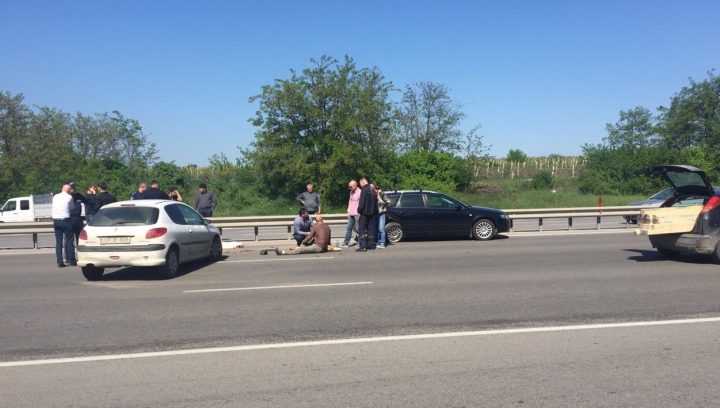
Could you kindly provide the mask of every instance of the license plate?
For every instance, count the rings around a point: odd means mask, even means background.
[[[100,237],[100,244],[129,244],[131,240],[131,237]]]

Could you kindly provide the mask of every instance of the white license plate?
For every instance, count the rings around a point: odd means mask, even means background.
[[[100,237],[100,244],[129,244],[131,241],[131,237]]]

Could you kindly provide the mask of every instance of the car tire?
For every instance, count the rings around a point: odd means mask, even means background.
[[[81,267],[81,270],[84,277],[89,281],[96,281],[100,280],[104,272],[104,268],[100,268],[92,266]]]
[[[404,237],[404,232],[400,224],[393,222],[386,224],[385,228],[386,236],[387,241],[393,244],[397,243],[402,241]]]
[[[222,258],[222,243],[219,236],[215,236],[211,245],[210,254],[207,259],[211,262],[219,262]]]
[[[170,279],[176,276],[179,268],[179,256],[178,252],[177,247],[173,246],[169,248],[169,249],[166,255],[166,263],[158,267],[158,274],[161,279]]]
[[[657,247],[657,250],[663,259],[672,259],[676,258],[680,255],[681,251],[673,250],[665,248]],[[716,251],[714,254],[718,253]]]
[[[718,244],[715,249],[711,255],[712,261],[717,264],[720,264],[720,252],[719,254],[720,248],[720,244]]]
[[[497,230],[494,224],[490,220],[486,219],[480,219],[474,223],[472,230],[472,237],[476,240],[484,241],[488,240],[492,240],[497,234]]]

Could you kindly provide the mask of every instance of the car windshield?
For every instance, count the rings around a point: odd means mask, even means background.
[[[655,194],[648,199],[662,200],[666,200],[673,196],[674,192],[671,188],[669,188],[661,191]]]
[[[158,221],[159,209],[152,207],[134,207],[123,207],[103,208],[99,210],[92,219],[89,225],[94,227],[101,226],[145,225],[153,225]]]

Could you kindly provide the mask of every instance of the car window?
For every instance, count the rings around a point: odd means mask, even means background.
[[[398,207],[405,208],[424,208],[425,206],[422,194],[403,194],[400,198]]]
[[[150,225],[156,224],[159,216],[159,209],[152,207],[134,207],[123,207],[101,208],[94,216],[89,225],[94,226],[117,226]]]
[[[203,225],[203,218],[199,214],[189,207],[184,205],[178,205],[178,208],[182,214],[185,220],[186,224],[191,225]]]
[[[672,197],[674,193],[672,189],[673,188],[669,188],[661,191],[657,193],[650,197],[650,199],[665,200],[666,200]]]
[[[164,207],[165,212],[169,217],[173,223],[180,225],[186,225],[186,221],[184,217],[179,208],[181,206],[178,204],[176,205],[168,205]]]
[[[456,209],[457,204],[447,198],[441,196],[431,195],[427,195],[427,200],[429,207],[434,208],[442,208],[451,209],[449,208]]]
[[[389,202],[388,207],[395,207],[397,204],[399,197],[399,195],[388,195],[387,197]]]
[[[29,200],[21,200],[20,203],[20,209],[23,210],[28,210],[30,209]]]
[[[8,201],[2,209],[2,211],[14,211],[16,208],[16,201],[14,200],[10,200],[12,201]]]

